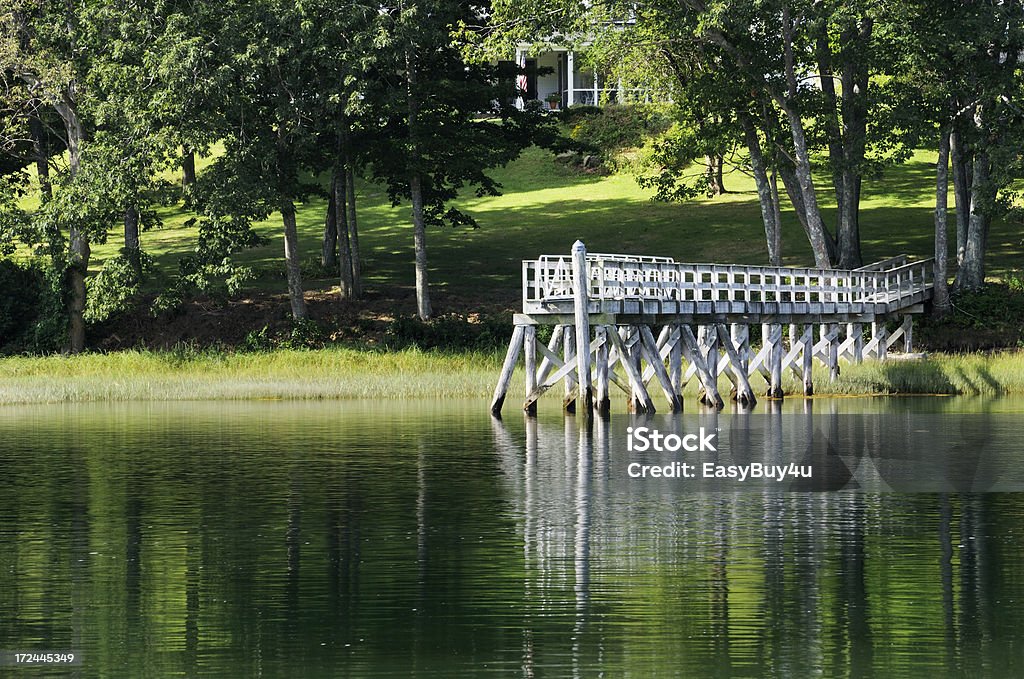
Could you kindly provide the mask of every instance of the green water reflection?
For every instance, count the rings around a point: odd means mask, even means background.
[[[600,453],[574,423],[553,412],[530,424],[518,416],[492,422],[483,403],[266,402],[53,406],[0,409],[0,649],[78,649],[85,657],[78,676],[596,676],[773,677],[1023,676],[1024,654],[1024,494],[679,494],[622,490],[612,482]],[[816,401],[814,408],[850,412],[982,410],[1024,412],[1024,402],[941,399],[854,400]],[[23,676],[45,676],[45,671],[1,669]]]

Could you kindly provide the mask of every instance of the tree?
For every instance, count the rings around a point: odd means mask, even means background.
[[[425,320],[432,315],[428,280],[427,227],[448,224],[455,226],[478,226],[472,217],[449,204],[464,186],[475,186],[477,195],[496,195],[500,187],[487,173],[487,169],[507,163],[532,144],[558,145],[554,125],[536,110],[519,111],[511,103],[511,93],[503,88],[497,68],[483,62],[466,63],[453,40],[452,26],[480,23],[486,9],[451,0],[418,0],[384,7],[381,14],[379,63],[369,80],[366,93],[368,105],[383,124],[370,140],[373,176],[385,182],[394,205],[406,199],[410,203],[414,238],[415,274],[418,316]],[[480,112],[493,111],[493,117],[482,119]]]

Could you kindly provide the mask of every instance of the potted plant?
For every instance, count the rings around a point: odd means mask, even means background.
[[[556,92],[552,92],[545,97],[545,100],[548,104],[551,110],[557,110],[561,102],[561,97],[560,93]]]

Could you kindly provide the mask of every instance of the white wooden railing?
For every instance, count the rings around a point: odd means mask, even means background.
[[[633,300],[656,300],[682,302],[750,303],[777,302],[792,305],[842,304],[851,306],[884,305],[890,312],[920,302],[923,295],[930,294],[932,282],[932,259],[910,262],[906,254],[854,270],[831,270],[734,265],[677,263],[670,258],[599,254],[587,254],[590,301]],[[543,313],[544,305],[563,306],[564,302],[573,300],[572,256],[543,256],[538,259],[523,261],[524,312]]]

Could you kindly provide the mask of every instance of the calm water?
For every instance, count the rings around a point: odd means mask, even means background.
[[[575,422],[550,411],[529,424],[509,407],[504,424],[490,420],[484,403],[261,402],[52,406],[0,409],[0,650],[77,649],[84,664],[52,676],[498,676],[867,677],[1024,676],[1024,493],[692,492],[656,484],[622,482],[600,441],[622,439],[622,421],[582,437]],[[815,399],[814,412],[1024,412],[1024,401]],[[1020,450],[1001,450],[1001,465],[1024,467],[1024,436]],[[44,677],[47,671],[0,667],[0,675]],[[792,399],[785,409],[802,413],[802,401]]]

